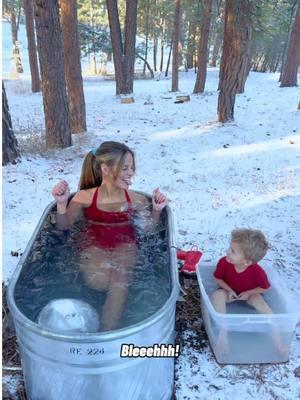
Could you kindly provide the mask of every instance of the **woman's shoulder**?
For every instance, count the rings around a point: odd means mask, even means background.
[[[144,195],[140,193],[138,193],[134,191],[128,191],[128,193],[132,201],[137,204],[145,205],[149,204],[149,199]]]
[[[83,189],[78,191],[74,196],[72,200],[79,203],[83,206],[89,206],[92,202],[92,200],[96,190],[97,190],[97,187],[93,187],[95,188]]]

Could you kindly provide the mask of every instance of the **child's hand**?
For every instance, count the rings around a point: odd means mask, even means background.
[[[63,180],[61,181],[53,187],[52,192],[52,194],[54,198],[58,204],[67,204],[70,193],[70,189],[68,183],[65,181]]]
[[[249,295],[248,292],[244,291],[246,292],[243,292],[239,294],[237,299],[240,300],[247,301],[249,299]]]
[[[158,188],[154,190],[152,196],[152,202],[153,210],[157,211],[161,211],[168,203],[168,199],[164,194],[160,192]]]
[[[228,292],[228,300],[231,302],[237,300],[238,300],[238,295],[232,290]]]

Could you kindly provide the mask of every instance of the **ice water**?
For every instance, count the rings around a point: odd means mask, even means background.
[[[80,221],[67,231],[58,231],[52,222],[55,216],[50,214],[46,219],[37,239],[33,245],[31,251],[24,264],[15,289],[15,300],[18,307],[25,316],[36,322],[40,312],[51,300],[66,298],[82,300],[98,310],[101,320],[101,311],[107,295],[107,291],[92,289],[86,282],[80,270],[80,244],[85,240],[84,236],[86,221]],[[166,214],[162,212],[162,219],[155,229],[145,234],[137,223],[138,249],[134,264],[130,272],[128,292],[125,306],[117,328],[124,328],[149,318],[164,305],[171,292],[171,281],[167,240]]]

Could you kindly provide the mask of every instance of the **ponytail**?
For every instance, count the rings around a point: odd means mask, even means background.
[[[79,184],[79,190],[82,190],[96,187],[101,185],[102,180],[101,171],[100,165],[97,163],[96,158],[91,150],[86,156],[83,163],[81,173]]]

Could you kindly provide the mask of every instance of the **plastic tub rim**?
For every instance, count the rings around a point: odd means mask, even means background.
[[[296,319],[296,317],[298,321],[300,317],[300,312],[296,312],[280,313],[272,314],[267,316],[266,318],[266,314],[230,314],[230,319],[236,320],[241,319],[245,319],[239,324],[244,324],[249,322],[266,323],[270,323],[270,318],[277,320],[291,316]],[[211,314],[214,320],[222,322],[228,322],[228,314],[219,313],[215,310],[203,285],[200,270],[201,266],[199,262],[196,268],[198,283],[200,287],[201,295],[205,300],[205,305]],[[216,263],[208,262],[201,262],[202,266],[205,265],[216,265]]]

